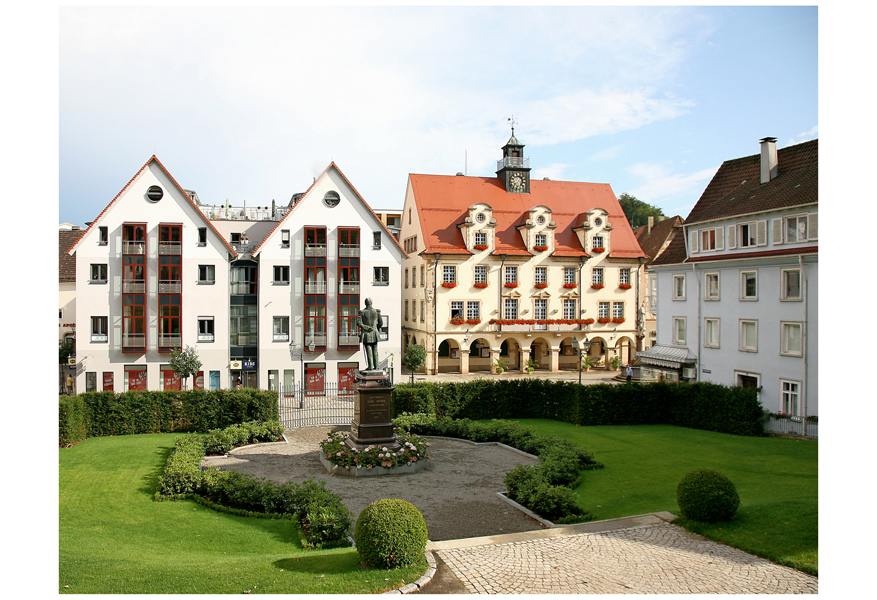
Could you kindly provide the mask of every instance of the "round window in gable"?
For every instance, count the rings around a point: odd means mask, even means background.
[[[163,191],[161,187],[157,186],[150,186],[147,191],[146,196],[149,202],[157,202],[162,199],[163,195]]]
[[[537,223],[541,225],[542,223],[543,225],[545,221],[545,217],[543,215],[539,215],[537,218]]]
[[[602,219],[598,217],[594,219],[594,222],[595,226],[599,226],[602,225]]]
[[[484,214],[482,213],[478,213],[476,216],[476,220],[479,222],[483,222],[485,219],[486,218]]]
[[[340,195],[335,191],[330,191],[325,194],[323,201],[326,206],[332,208],[338,205],[340,201]]]

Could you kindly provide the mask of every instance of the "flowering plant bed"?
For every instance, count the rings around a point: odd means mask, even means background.
[[[442,282],[442,287],[451,289],[456,287],[458,283],[454,282]]]
[[[477,325],[481,323],[481,320],[476,318],[472,318],[474,319],[468,319],[464,322],[469,325]]]
[[[625,319],[623,318],[613,318],[612,321],[612,323],[620,324],[625,322]]]
[[[594,323],[594,319],[590,318],[588,319],[541,319],[537,320],[533,319],[490,319],[487,324],[495,325],[515,325],[552,324],[582,325],[586,325]]]
[[[518,283],[517,283],[508,282],[504,284],[504,287],[509,288],[516,288],[518,287]]]
[[[460,318],[451,318],[449,322],[453,325],[461,325],[465,323],[466,322],[464,319]]]
[[[563,284],[563,287],[567,289],[574,289],[578,286],[577,285],[576,283],[572,283],[568,282]]]
[[[540,289],[544,289],[548,287],[548,284],[543,282],[544,283],[536,283],[534,286],[535,288]]]
[[[602,284],[592,284],[591,287],[593,289],[599,290],[604,288],[604,285]]]
[[[486,282],[478,282],[474,283],[474,288],[482,289],[487,288],[489,284]]]
[[[602,317],[597,319],[597,323],[604,324],[612,322],[612,319],[611,319],[607,317]]]
[[[324,459],[333,465],[333,472],[358,469],[369,471],[377,467],[389,468],[410,466],[421,461],[425,464],[429,458],[428,453],[429,442],[423,437],[409,433],[401,429],[395,429],[394,434],[399,447],[395,452],[383,446],[370,445],[363,450],[351,449],[344,441],[350,436],[349,432],[331,431],[327,438],[320,443],[321,454]]]
[[[620,284],[619,287],[621,289],[628,290],[626,289],[631,289],[631,284],[625,283],[624,284]]]
[[[597,253],[601,253],[605,251],[605,248],[603,247],[594,247],[593,249],[592,247],[592,252]]]
[[[482,250],[486,250],[488,247],[488,245],[484,244],[475,244],[474,247],[475,249],[480,251]]]
[[[548,246],[534,246],[534,250],[538,252],[546,251],[548,248]]]

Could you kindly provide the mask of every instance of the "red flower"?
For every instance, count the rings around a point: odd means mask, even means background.
[[[631,289],[631,284],[623,283],[625,284],[620,284],[619,287],[621,289],[626,289],[624,290]]]
[[[465,321],[464,319],[460,318],[451,318],[449,322],[453,325],[461,325],[466,322]]]
[[[543,282],[539,283],[536,283],[534,287],[540,289],[544,289],[548,287],[548,284]]]
[[[612,322],[613,321],[609,318],[603,317],[599,318],[597,320],[598,323],[604,324]]]
[[[504,287],[509,288],[516,288],[518,287],[518,283],[514,282],[506,282],[504,285]]]
[[[481,320],[476,318],[477,319],[470,319],[466,320],[466,323],[470,325],[477,325],[481,323]]]
[[[476,282],[475,284],[474,282],[474,287],[477,288],[482,289],[487,288],[489,284],[486,282]]]
[[[592,252],[597,253],[601,253],[605,251],[605,248],[603,247],[594,247],[593,249],[592,247]]]
[[[536,245],[538,246],[534,246],[534,250],[539,252],[546,251],[548,248],[548,246],[540,245]]]
[[[485,244],[475,244],[474,247],[475,249],[480,251],[483,250],[487,249],[489,247]]]
[[[624,323],[625,319],[623,318],[613,318],[612,321],[614,323],[621,324],[619,323]]]
[[[578,286],[577,285],[576,283],[568,282],[563,284],[563,287],[567,289],[574,289]]]
[[[442,287],[449,288],[455,288],[457,285],[457,283],[455,282],[442,282]]]
[[[603,284],[592,284],[591,287],[593,289],[597,289],[597,290],[605,288]]]

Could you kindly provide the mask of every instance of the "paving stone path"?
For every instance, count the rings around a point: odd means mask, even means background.
[[[768,593],[817,593],[817,578],[692,534],[670,522],[594,533],[564,535],[494,544],[437,550],[438,554],[470,593],[541,594],[606,593],[611,594]]]

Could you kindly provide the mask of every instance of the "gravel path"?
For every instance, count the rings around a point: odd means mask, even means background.
[[[287,443],[263,444],[236,449],[228,457],[206,457],[204,464],[251,474],[277,482],[293,481],[299,483],[310,478],[326,481],[326,487],[340,495],[355,517],[370,503],[379,499],[396,498],[408,501],[416,506],[424,516],[431,541],[437,541],[494,535],[543,529],[541,525],[497,497],[496,493],[504,490],[503,478],[516,464],[535,464],[537,460],[504,447],[493,445],[478,445],[461,440],[430,438],[429,467],[420,473],[366,477],[347,477],[330,475],[319,461],[319,443],[335,428],[330,425],[286,431]]]

